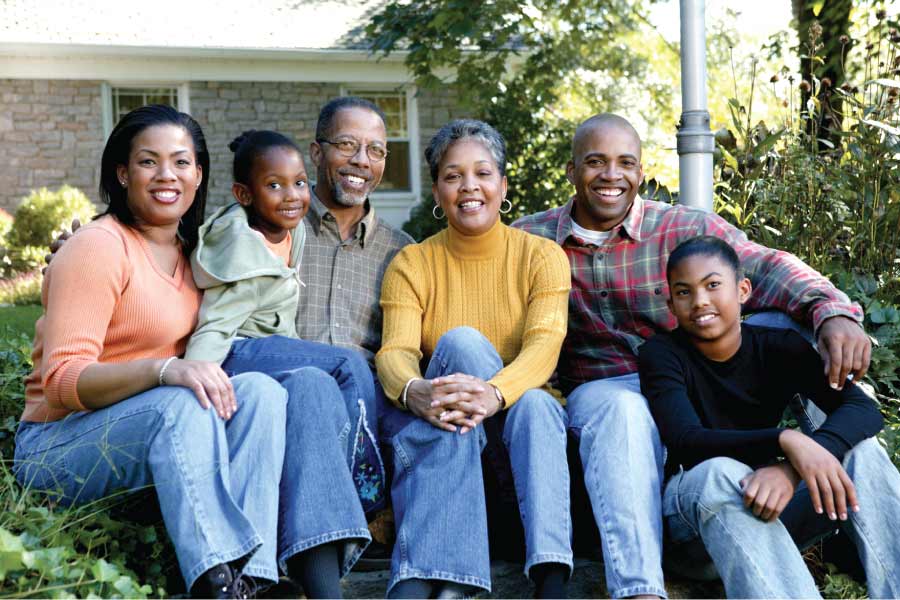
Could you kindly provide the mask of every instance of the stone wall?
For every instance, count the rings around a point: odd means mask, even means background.
[[[43,187],[57,187],[65,183],[78,187],[96,201],[99,179],[99,165],[104,141],[103,134],[100,81],[38,80],[7,80],[0,80],[0,207],[12,213],[21,200],[33,189]]]
[[[0,80],[0,207],[12,212],[29,190],[41,187],[57,187],[65,183],[78,187],[97,203],[100,159],[104,142],[101,99],[101,81],[33,80]],[[208,205],[210,210],[230,200],[232,154],[226,145],[245,129],[274,129],[290,136],[302,147],[311,176],[314,168],[308,156],[308,145],[313,138],[318,111],[324,102],[340,93],[340,84],[284,82],[191,82],[189,93],[191,112],[205,131],[212,164]],[[461,116],[454,97],[442,91],[421,93],[417,101],[419,117],[420,151],[424,150],[435,131],[452,117]],[[423,195],[428,196],[431,184],[424,158],[420,157]]]

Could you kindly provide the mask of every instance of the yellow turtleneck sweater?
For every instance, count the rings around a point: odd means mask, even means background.
[[[429,360],[441,336],[451,329],[461,326],[475,327],[490,340],[505,365],[489,382],[500,390],[509,407],[527,390],[544,386],[555,369],[566,332],[568,295],[570,288],[570,266],[564,251],[554,242],[507,226],[498,221],[492,229],[480,236],[465,236],[450,227],[418,244],[408,246],[401,250],[389,265],[383,281],[381,300],[384,316],[382,346],[376,357],[378,376],[388,397],[396,402],[409,379],[421,377],[421,359]]]

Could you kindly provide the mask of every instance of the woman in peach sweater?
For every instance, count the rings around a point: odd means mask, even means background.
[[[26,379],[26,406],[16,438],[15,473],[23,486],[56,494],[64,504],[94,500],[117,490],[155,486],[167,530],[174,544],[184,579],[195,597],[237,597],[245,594],[243,574],[276,580],[275,553],[280,479],[284,454],[286,393],[274,380],[254,372],[229,379],[216,363],[179,359],[196,324],[200,299],[187,258],[196,243],[206,197],[209,156],[201,129],[191,117],[166,106],[148,106],[126,114],[113,131],[102,154],[100,195],[110,205],[105,214],[80,230],[56,255],[47,271],[42,290],[44,313],[36,325],[32,374]]]
[[[536,582],[538,597],[561,597],[572,566],[569,484],[566,454],[566,416],[558,395],[546,384],[555,368],[566,329],[570,276],[568,260],[558,244],[503,225],[498,216],[507,192],[505,144],[497,130],[480,121],[459,120],[447,124],[435,135],[425,153],[432,174],[436,217],[445,212],[449,227],[419,244],[408,246],[395,257],[384,276],[381,304],[385,315],[382,348],[375,358],[380,382],[397,407],[388,409],[381,422],[394,450],[395,475],[392,490],[398,538],[394,548],[389,597],[449,597],[478,588],[490,591],[490,570],[481,454],[486,442],[492,463],[510,466],[526,537],[526,574]]]

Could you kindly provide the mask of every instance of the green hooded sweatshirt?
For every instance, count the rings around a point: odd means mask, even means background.
[[[188,342],[185,359],[214,361],[220,363],[226,359],[235,337],[256,338],[277,334],[296,338],[295,320],[301,283],[298,270],[306,235],[304,222],[300,222],[292,232],[292,245],[289,267],[269,250],[259,233],[250,228],[244,208],[236,203],[217,210],[200,228],[198,245],[191,256],[191,266],[196,286],[204,291],[197,328]]]

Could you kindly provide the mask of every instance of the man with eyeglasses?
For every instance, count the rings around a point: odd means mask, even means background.
[[[332,99],[320,111],[314,141],[310,146],[310,156],[316,167],[316,179],[309,212],[305,219],[307,235],[299,276],[306,286],[300,295],[296,326],[300,338],[358,350],[372,363],[380,346],[382,318],[379,303],[382,277],[387,266],[398,250],[413,241],[411,237],[377,218],[369,197],[381,181],[388,152],[384,116],[376,104],[361,98],[346,96]]]

